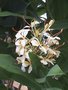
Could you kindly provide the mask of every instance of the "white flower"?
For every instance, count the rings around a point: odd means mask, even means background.
[[[50,59],[41,57],[41,61],[40,62],[44,65],[48,65],[46,64],[51,63],[53,66],[54,64],[55,59],[51,58],[53,59]]]
[[[22,63],[21,70],[24,72],[26,72],[26,67],[28,69],[28,73],[31,73],[32,69],[32,67],[29,55],[28,53],[30,52],[28,51],[29,52],[25,52],[23,56],[19,57],[17,57],[16,61],[17,59],[18,63]]]
[[[25,59],[25,57],[23,56],[19,57],[16,58],[16,59],[18,63],[22,63]]]
[[[26,67],[28,67],[28,73],[31,73],[32,69],[32,66],[28,63],[26,61],[22,64],[21,69],[23,72],[26,72]]]
[[[21,46],[16,46],[16,52],[19,56],[24,54],[25,50],[25,48]]]
[[[22,61],[22,68],[21,66],[22,71],[26,71],[26,66],[28,69],[28,73],[31,73],[32,69],[32,67],[31,62],[27,51],[25,54],[25,60]]]
[[[25,38],[30,30],[31,29],[24,29],[26,28],[19,30],[17,34],[15,35],[16,39],[16,40],[21,38]]]
[[[25,46],[27,42],[27,40],[26,39],[20,40],[22,39],[18,40],[15,42],[16,47],[17,46],[21,46],[25,47]]]
[[[56,36],[57,37],[53,37],[51,36],[47,38],[46,43],[48,46],[55,45],[53,44],[58,45],[59,45],[59,42],[60,38]]]
[[[25,39],[21,40],[17,40],[15,43],[16,47],[16,54],[17,52],[19,56],[24,54],[25,48],[25,44],[26,46],[27,40]]]
[[[39,46],[40,44],[39,40],[35,37],[34,36],[31,40],[31,44],[34,46]]]
[[[18,32],[16,35],[16,39],[15,43],[16,47],[16,52],[19,56],[16,60],[18,61],[18,65],[20,63],[22,64],[21,69],[24,73],[25,72],[28,71],[26,72],[31,73],[32,69],[32,63],[29,56],[29,52],[34,52],[32,53],[38,54],[39,58],[40,58],[40,62],[44,65],[48,65],[49,63],[53,65],[54,65],[55,59],[56,58],[58,58],[60,54],[60,53],[61,52],[56,49],[61,46],[56,46],[60,44],[59,43],[60,38],[58,37],[59,33],[53,35],[49,32],[54,29],[50,29],[51,26],[54,22],[54,20],[52,20],[47,24],[46,24],[44,29],[41,33],[41,30],[37,31],[39,30],[37,30],[33,32],[30,33],[32,33],[31,37],[33,37],[29,39],[27,36],[28,32],[30,31],[30,27],[29,26],[25,26],[24,28],[19,31]]]

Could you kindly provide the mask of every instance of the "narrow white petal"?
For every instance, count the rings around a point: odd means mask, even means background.
[[[25,52],[24,48],[21,48],[19,52],[21,54],[19,55],[24,55],[24,50]]]
[[[28,73],[31,73],[32,69],[32,68],[31,64],[28,69]]]
[[[21,38],[21,35],[18,33],[15,35],[16,39]]]
[[[16,53],[18,53],[20,49],[20,47],[18,45],[16,48]]]
[[[19,32],[15,35],[16,39],[22,38],[22,34],[21,36],[22,30],[19,30],[21,31],[17,31]]]
[[[40,44],[39,40],[37,38],[33,37],[31,41],[31,44],[34,46],[39,46]]]
[[[21,44],[21,42],[22,41],[18,40],[15,42],[15,46],[16,44],[17,46]]]
[[[16,60],[19,61],[17,60],[21,61],[22,64],[25,60],[25,56],[20,56],[22,57],[17,57]]]
[[[30,61],[29,52],[27,52],[26,51],[25,56],[28,60],[29,61]]]
[[[58,36],[54,37],[54,39],[60,40],[60,37],[56,37]]]
[[[25,67],[21,66],[21,70],[24,72],[26,72],[26,71]]]
[[[22,66],[27,67],[29,66],[29,63],[27,61],[23,61]]]
[[[22,40],[21,41],[21,45],[24,47],[26,45],[27,41],[28,40],[24,39]]]
[[[22,34],[21,32],[22,36],[26,37],[28,33],[30,30],[31,29],[22,29]]]
[[[56,60],[54,59],[49,59],[51,60],[47,59],[47,62],[51,63],[53,65],[55,64],[53,62]]]
[[[30,30],[31,29],[21,29],[21,31],[20,29],[16,35],[15,34],[16,39],[23,38],[21,37],[26,37],[28,33]]]
[[[46,60],[42,60],[40,61],[43,65],[47,65],[48,64]]]
[[[30,26],[26,26],[23,28],[30,28]]]

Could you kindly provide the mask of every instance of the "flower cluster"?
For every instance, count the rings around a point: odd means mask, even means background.
[[[29,52],[33,52],[38,55],[38,56],[40,59],[41,64],[46,65],[50,64],[49,63],[53,65],[54,65],[55,59],[59,57],[60,53],[60,52],[57,48],[59,45],[60,37],[59,39],[58,34],[54,34],[54,36],[51,32],[51,30],[54,30],[49,28],[51,27],[51,26],[54,22],[54,20],[51,20],[50,22],[46,24],[43,31],[42,31],[39,29],[30,29],[30,26],[26,26],[22,29],[19,31],[18,32],[15,37],[16,37],[15,43],[16,47],[16,53],[20,56],[15,59],[19,62],[17,63],[22,63],[22,64],[21,68],[23,72],[27,72],[25,71],[27,70],[29,74],[32,70],[32,64],[29,56]],[[31,37],[30,39],[28,35],[28,34],[29,32],[29,34]]]

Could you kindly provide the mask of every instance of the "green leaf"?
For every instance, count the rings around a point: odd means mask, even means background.
[[[47,77],[46,82],[45,82],[48,88],[63,88],[62,83],[60,83],[59,77],[57,81],[55,78],[51,77]]]
[[[51,28],[56,29],[58,30],[63,28],[64,29],[68,29],[68,20],[66,19],[64,20],[59,20],[55,21],[55,22],[52,26]]]
[[[48,88],[45,90],[63,90],[60,88]]]
[[[0,54],[0,68],[1,70],[0,70],[0,75],[1,76],[0,79],[12,79],[12,80],[15,80],[21,83],[22,84],[29,86],[29,87],[32,87],[36,89],[40,89],[40,85],[36,82],[35,79],[31,77],[32,76],[26,73],[24,73],[20,69],[19,67],[17,67],[17,65],[15,64],[15,61],[14,58],[9,55],[6,54]],[[4,71],[2,72],[2,71]],[[3,74],[3,75],[2,74]],[[3,76],[3,77],[2,77]]]
[[[46,80],[46,75],[45,77],[37,79],[34,79],[39,83],[44,83]]]
[[[50,70],[49,70],[47,75],[41,78],[35,80],[39,83],[43,83],[46,82],[46,78],[50,76],[53,76],[64,75],[64,73],[58,65],[53,66]]]
[[[15,16],[23,18],[25,17],[27,19],[31,19],[31,17],[27,16],[26,16],[23,14],[15,13],[7,11],[3,11],[1,12],[0,13],[0,17],[11,16]]]
[[[57,62],[60,67],[63,71],[64,73],[68,73],[68,43],[64,43],[66,44],[61,48],[61,55],[59,59],[61,59],[57,61],[59,62]],[[65,40],[67,40],[68,36],[68,32],[67,34],[68,30],[64,30],[67,31],[64,37],[62,38]],[[66,35],[67,35],[67,36],[66,37]]]
[[[68,6],[68,0],[55,0],[57,1],[53,0],[46,0],[47,2],[47,8],[48,16],[52,18],[53,19],[54,18],[56,20],[68,19],[68,8],[67,10]]]
[[[41,65],[40,60],[38,56],[32,53],[29,53],[30,58],[32,63],[33,72],[38,76],[39,74],[39,70],[40,70],[42,66]]]
[[[50,76],[63,75],[64,75],[64,73],[58,65],[54,65],[56,66],[53,66],[50,70],[47,75],[47,77]]]

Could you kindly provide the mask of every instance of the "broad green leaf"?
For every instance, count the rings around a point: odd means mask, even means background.
[[[46,78],[50,76],[55,76],[64,75],[64,73],[58,65],[53,66],[50,70],[49,70],[47,75],[42,78],[37,79],[35,80],[39,83],[43,83],[46,82]]]
[[[41,68],[40,69],[41,65],[40,60],[38,56],[32,53],[29,53],[29,54],[32,64],[33,71],[38,77],[39,73],[39,72]]]
[[[34,79],[39,83],[45,83],[46,79],[46,75],[45,77],[37,79]]]
[[[47,2],[47,6],[48,16],[52,18],[53,19],[54,17],[55,20],[59,20],[68,19],[68,8],[67,10],[68,6],[68,0],[55,0],[57,1],[53,0],[46,0]]]
[[[46,81],[46,77],[48,70],[48,68],[47,68],[40,63],[40,60],[38,56],[32,53],[29,53],[29,54],[32,64],[33,71],[32,72],[36,75],[35,78],[36,82],[40,83],[44,83]]]
[[[60,88],[48,88],[45,90],[63,90]]]
[[[13,59],[10,55],[4,54],[0,54],[0,67],[1,71],[0,69],[1,73],[0,71],[1,75],[0,79],[4,79],[2,78],[7,79],[12,79],[17,81],[20,82],[20,83],[28,86],[31,87],[38,89],[40,89],[40,85],[36,82],[34,78],[30,77],[32,76],[26,73],[24,73],[19,69],[21,68],[17,67],[17,65],[15,63],[14,57]],[[2,75],[2,73],[3,74],[3,78]],[[2,72],[3,70],[3,73]]]
[[[63,28],[64,29],[68,29],[68,20],[66,19],[64,20],[59,20],[55,21],[55,22],[52,26],[51,28],[59,30]]]
[[[66,44],[61,48],[61,55],[59,59],[57,61],[59,62],[57,62],[60,67],[63,71],[64,73],[68,73],[68,43],[64,43]],[[68,35],[67,35],[68,33],[66,32],[65,36],[66,34],[67,36],[66,36],[62,38],[66,41],[68,37],[68,36]],[[64,30],[66,31],[68,31],[66,30]]]
[[[25,14],[20,14],[7,11],[3,11],[1,12],[0,13],[0,17],[11,16],[15,16],[23,18],[25,17],[27,19],[31,19],[31,17],[27,16],[23,15]]]
[[[53,77],[47,77],[45,84],[46,84],[48,88],[63,88],[62,84],[59,79],[60,78],[56,79]]]
[[[50,76],[63,75],[64,75],[64,73],[58,65],[57,64],[51,68],[47,75],[47,77]]]

